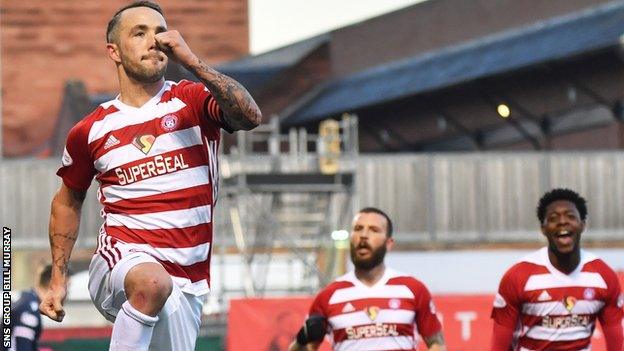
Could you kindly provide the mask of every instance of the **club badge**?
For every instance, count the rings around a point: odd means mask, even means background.
[[[399,309],[401,305],[401,301],[400,300],[396,298],[393,298],[388,301],[388,304],[391,309]]]
[[[169,114],[162,117],[161,122],[161,127],[164,131],[169,132],[173,131],[177,129],[179,123],[179,119],[176,115],[172,114]]]

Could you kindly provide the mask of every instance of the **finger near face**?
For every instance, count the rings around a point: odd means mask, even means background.
[[[158,49],[164,52],[170,51],[171,50],[169,46],[165,43],[161,41],[157,40],[156,43]]]

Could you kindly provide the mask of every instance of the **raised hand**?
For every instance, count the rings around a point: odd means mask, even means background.
[[[163,32],[157,33],[154,38],[159,49],[165,53],[170,59],[185,66],[195,64],[199,61],[196,55],[191,50],[180,34],[176,29]]]

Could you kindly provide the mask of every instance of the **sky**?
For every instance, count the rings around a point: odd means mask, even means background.
[[[249,0],[250,38],[250,50],[252,54],[257,54],[302,40],[324,32],[351,24],[424,1],[425,0]]]

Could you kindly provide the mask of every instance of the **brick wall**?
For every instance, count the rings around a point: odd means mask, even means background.
[[[2,87],[2,117],[4,156],[30,155],[39,153],[52,133],[61,102],[64,84],[67,79],[79,79],[84,81],[89,93],[111,93],[117,90],[117,80],[114,65],[107,57],[105,49],[105,32],[107,23],[114,12],[130,1],[112,0],[107,1],[93,0],[82,1],[64,0],[47,1],[39,0],[2,1],[0,8]],[[249,42],[247,0],[162,0],[158,2],[164,10],[170,28],[179,30],[192,49],[208,63],[216,63],[233,59],[248,53]]]
[[[263,114],[264,121],[268,121],[272,115],[280,113],[290,105],[309,92],[316,86],[329,78],[330,72],[328,53],[328,45],[322,45],[302,59],[298,64],[288,69],[270,82],[254,97],[258,104]]]

